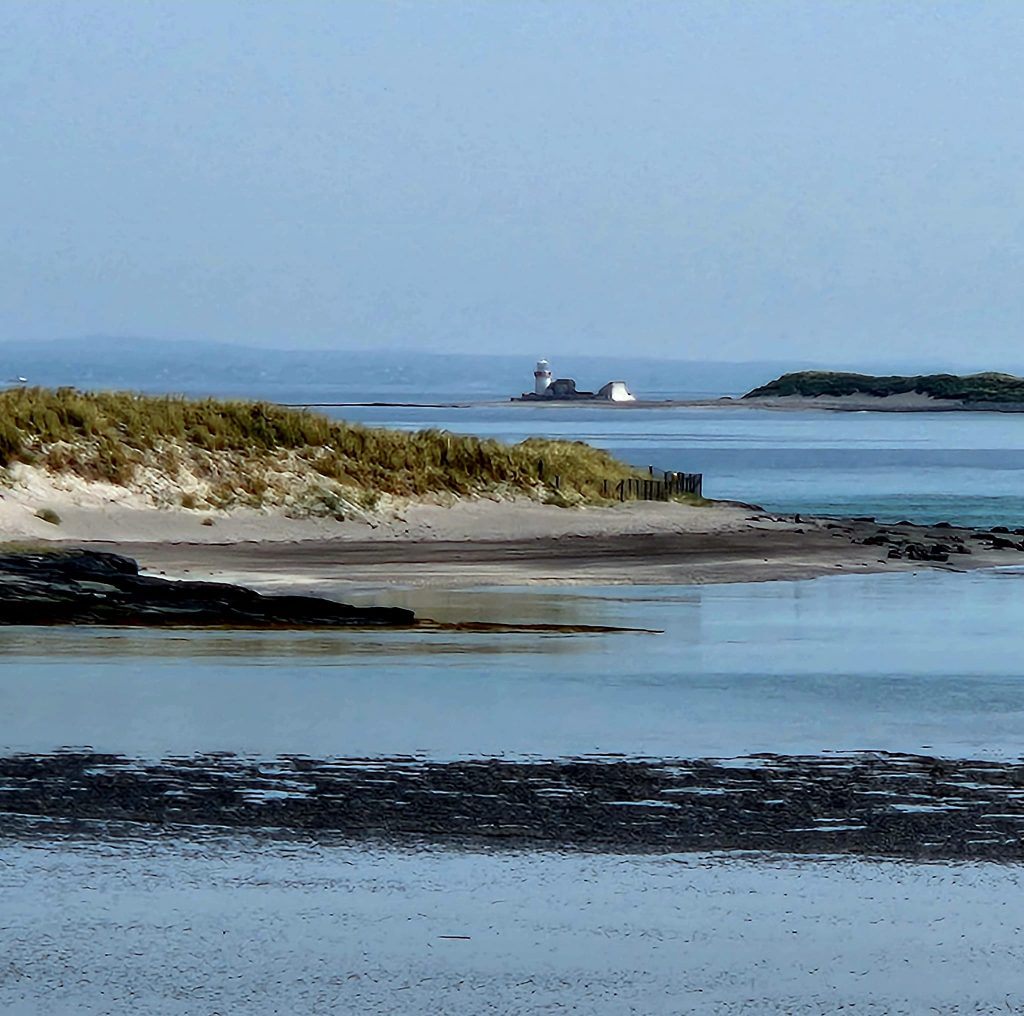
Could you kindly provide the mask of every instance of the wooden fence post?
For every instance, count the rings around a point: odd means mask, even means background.
[[[691,494],[702,497],[703,474],[693,474],[674,471],[664,471],[659,478],[653,475],[653,466],[648,466],[648,476],[634,476],[620,480],[612,490],[607,480],[602,481],[605,495],[617,496],[620,501],[632,500],[669,501],[674,495]]]

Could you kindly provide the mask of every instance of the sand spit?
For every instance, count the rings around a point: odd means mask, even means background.
[[[523,498],[467,498],[446,503],[387,500],[371,512],[347,519],[290,517],[281,510],[246,508],[216,511],[155,504],[146,493],[36,470],[22,470],[19,483],[0,492],[0,540],[14,546],[76,546],[115,551],[136,559],[148,571],[274,588],[344,583],[456,586],[488,584],[694,584],[806,578],[832,574],[897,571],[933,567],[962,570],[1024,563],[1024,531],[995,533],[943,526],[883,525],[871,521],[781,516],[729,501],[698,506],[669,502],[629,502],[568,509]]]
[[[1017,413],[1024,412],[1024,403],[966,402],[949,399],[938,399],[922,393],[910,392],[888,396],[874,396],[860,393],[840,396],[808,396],[794,395],[745,398],[728,396],[711,399],[686,399],[640,400],[628,403],[590,402],[526,402],[518,405],[543,407],[542,411],[553,411],[566,406],[577,408],[595,407],[626,412],[662,409],[741,409],[787,411],[821,410],[855,412],[988,412]]]
[[[542,536],[540,522],[548,520],[547,509],[504,505],[427,513],[432,528],[416,528],[417,536],[375,534],[375,538],[283,543],[258,542],[223,545],[176,543],[118,543],[119,551],[136,558],[149,570],[244,583],[262,589],[339,587],[344,585],[461,587],[487,585],[561,584],[565,585],[696,584],[803,579],[831,575],[910,571],[931,568],[962,570],[1024,564],[1024,534],[1002,534],[966,529],[878,524],[870,521],[784,518],[733,506],[697,509],[651,504],[608,509],[554,510],[553,532]]]
[[[836,411],[873,412],[938,412],[961,411],[1021,411],[1024,407],[1013,404],[982,403],[966,404],[960,400],[940,399],[918,392],[908,392],[886,396],[874,396],[860,393],[837,396],[822,395],[811,397],[796,395],[756,397],[730,401],[725,404],[756,408],[803,410],[812,409],[823,409]]]

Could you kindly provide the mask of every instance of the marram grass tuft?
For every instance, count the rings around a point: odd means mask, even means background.
[[[257,507],[275,502],[274,478],[301,473],[328,504],[340,494],[369,511],[382,495],[416,498],[433,495],[460,496],[489,494],[520,495],[567,504],[599,502],[620,480],[642,475],[603,451],[581,443],[532,438],[517,445],[434,430],[407,433],[330,420],[322,415],[267,403],[82,391],[74,389],[15,388],[0,393],[0,467],[22,462],[97,481],[129,486],[143,470],[198,479],[205,485],[205,503],[219,508],[242,504]],[[199,507],[196,494],[183,488],[178,504]]]

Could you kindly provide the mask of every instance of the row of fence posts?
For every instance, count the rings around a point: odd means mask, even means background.
[[[622,501],[633,500],[668,501],[675,495],[688,494],[702,497],[702,485],[703,475],[699,473],[694,474],[666,471],[656,478],[653,467],[649,467],[649,477],[622,479],[616,485],[607,480],[602,481],[602,493],[605,498]],[[560,489],[560,476],[553,475],[548,484],[556,490]],[[544,476],[544,463],[542,459],[538,465],[538,475],[543,482]]]
[[[621,480],[613,486],[607,481],[603,481],[603,493],[605,497],[614,497],[620,501],[633,500],[666,501],[677,495],[690,494],[698,497],[702,496],[702,474],[692,474],[673,472],[666,472],[662,478],[632,478]]]

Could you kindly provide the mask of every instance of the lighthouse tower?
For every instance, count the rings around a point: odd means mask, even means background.
[[[534,373],[535,383],[535,388],[534,390],[536,395],[544,395],[552,381],[552,376],[548,362],[544,358],[537,362]]]

